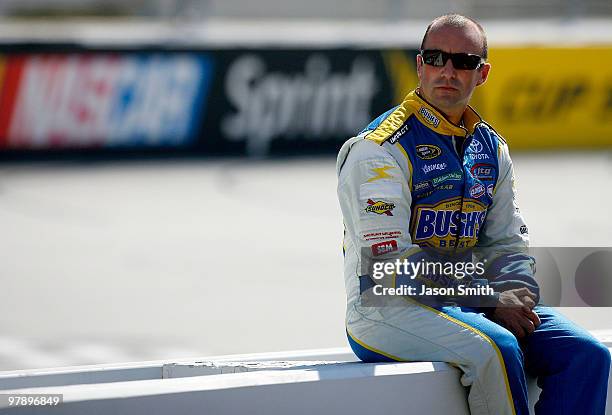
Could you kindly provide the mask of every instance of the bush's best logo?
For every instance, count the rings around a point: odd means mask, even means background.
[[[443,162],[444,163],[437,163],[426,165],[423,166],[422,169],[425,174],[435,170],[443,170],[447,168],[447,163]]]
[[[453,180],[462,180],[463,177],[462,172],[457,171],[453,172],[452,172],[433,178],[431,181],[433,185],[433,186],[437,186],[442,183],[446,181]]]
[[[493,165],[484,163],[476,163],[470,170],[473,176],[481,180],[494,180],[495,178],[496,169]]]
[[[482,183],[478,183],[476,184],[470,188],[470,196],[473,198],[478,198],[485,194],[485,187]]]
[[[396,206],[392,203],[381,201],[374,201],[368,198],[368,205],[365,209],[366,212],[371,213],[375,213],[380,215],[384,214],[388,216],[394,216],[391,212]]]
[[[371,248],[373,256],[377,256],[396,251],[398,250],[397,241],[395,240],[389,240],[391,241],[386,241],[375,244],[371,246]]]
[[[419,113],[423,118],[426,122],[434,126],[434,127],[438,127],[440,121],[429,109],[425,107],[421,107],[419,111]]]
[[[486,214],[486,207],[478,201],[464,201],[463,206],[461,198],[455,198],[432,205],[425,205],[417,206],[414,216],[413,229],[413,240],[422,246],[447,247],[470,247],[476,244],[479,232],[484,222]]]
[[[438,146],[426,144],[421,145],[417,145],[415,148],[416,153],[419,158],[425,160],[429,160],[437,157],[441,155],[441,150]]]

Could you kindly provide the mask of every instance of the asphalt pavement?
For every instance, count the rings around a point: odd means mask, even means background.
[[[345,346],[344,321],[344,289],[341,252],[342,220],[336,197],[335,159],[323,158],[264,161],[225,160],[155,161],[0,164],[0,370],[115,362]],[[532,246],[612,246],[612,225],[609,214],[612,203],[612,152],[514,154],[520,208],[529,224]],[[566,308],[561,311],[588,329],[612,328],[612,308]]]

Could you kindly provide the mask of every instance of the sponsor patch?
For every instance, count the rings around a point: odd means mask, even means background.
[[[378,198],[384,199],[387,198],[393,198],[400,199],[402,196],[402,184],[397,182],[384,181],[380,181],[375,183],[364,183],[360,185],[359,194],[360,192],[360,199],[363,200]]]
[[[469,148],[472,152],[476,153],[480,153],[483,149],[483,146],[481,142],[476,139],[473,139],[470,143]]]
[[[437,247],[449,247],[456,246],[465,247],[474,246],[478,239],[478,235],[486,217],[486,207],[478,201],[464,201],[462,207],[462,198],[454,198],[431,205],[420,205],[415,209],[413,225],[413,240],[421,245],[425,245]]]
[[[392,178],[393,178],[393,176],[387,173],[387,171],[395,168],[394,166],[382,166],[384,167],[373,168],[371,169],[373,176],[366,181],[369,182],[373,182],[381,179]]]
[[[400,129],[393,134],[389,140],[390,144],[395,144],[401,137],[409,131],[410,127],[408,124],[404,124]]]
[[[427,191],[426,192],[414,195],[415,200],[420,200],[430,196],[436,192],[442,190],[451,190],[456,186],[452,184],[444,184],[439,186],[438,186],[431,190]]]
[[[414,197],[415,200],[420,200],[430,196],[433,194],[434,194],[435,190],[430,190],[423,193],[416,194]]]
[[[402,235],[402,231],[398,230],[394,231],[386,231],[372,232],[364,233],[363,235],[363,239],[367,241],[375,240],[386,239],[400,238]]]
[[[453,172],[452,172],[433,178],[431,181],[433,185],[433,186],[437,186],[442,183],[446,181],[453,180],[462,180],[463,176],[462,172],[457,171]]]
[[[375,244],[371,246],[371,248],[373,256],[377,256],[385,254],[396,251],[398,250],[397,241],[395,240],[389,240],[391,241],[386,241]]]
[[[522,225],[520,228],[520,233],[521,235],[528,234],[528,227],[526,225]]]
[[[481,153],[483,150],[483,146],[481,142],[476,139],[472,139],[468,147],[466,155],[472,160],[487,160],[491,157],[485,153]]]
[[[442,151],[438,146],[426,144],[421,145],[417,145],[415,148],[416,153],[419,158],[425,160],[429,160],[437,157],[441,155]]]
[[[425,165],[422,168],[423,172],[426,174],[436,170],[443,170],[447,168],[447,163],[443,162],[441,163],[437,163]]]
[[[470,188],[470,195],[471,197],[476,199],[480,197],[484,194],[486,190],[484,185],[480,183],[477,183]]]
[[[472,153],[468,153],[467,156],[472,160],[487,160],[490,158],[488,154],[483,153],[475,154]]]
[[[493,198],[493,194],[494,186],[493,184],[488,184],[486,190],[488,195],[492,198]]]
[[[375,213],[380,215],[384,214],[388,216],[393,216],[391,211],[395,208],[395,204],[381,200],[377,201],[373,201],[372,199],[368,199],[367,204],[369,205],[365,208],[365,212],[371,213]]]
[[[419,113],[423,118],[426,122],[435,127],[439,127],[440,120],[434,115],[432,111],[425,107],[421,107],[419,111]]]
[[[417,192],[429,189],[432,185],[430,181],[424,181],[413,185],[413,191]]]
[[[470,170],[473,176],[481,180],[487,181],[495,179],[496,169],[492,164],[484,163],[478,163],[473,166]]]

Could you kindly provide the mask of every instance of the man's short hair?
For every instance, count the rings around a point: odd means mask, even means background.
[[[420,49],[423,50],[428,36],[431,30],[434,25],[449,26],[457,28],[464,28],[472,24],[476,26],[480,33],[482,38],[482,49],[481,56],[485,59],[487,59],[488,53],[488,48],[486,35],[482,26],[475,20],[469,17],[458,14],[447,14],[436,18],[429,24],[427,28],[421,43]]]

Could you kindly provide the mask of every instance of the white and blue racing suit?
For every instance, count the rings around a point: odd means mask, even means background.
[[[350,344],[358,357],[365,361],[446,361],[462,370],[461,384],[470,387],[468,402],[472,414],[529,414],[525,373],[536,375],[542,392],[535,408],[538,414],[604,414],[610,359],[609,349],[550,307],[537,305],[534,310],[541,319],[541,325],[521,342],[507,329],[489,319],[486,314],[496,306],[499,292],[524,287],[539,295],[538,285],[535,280],[533,259],[528,255],[528,230],[516,202],[513,169],[506,142],[469,107],[464,112],[461,126],[454,125],[413,90],[400,105],[373,120],[359,135],[348,140],[340,150],[337,162],[338,194],[344,221],[345,283],[347,294],[346,329]],[[398,297],[394,306],[374,307],[361,304],[361,293],[372,286],[363,285],[364,263],[380,259],[411,258],[416,262],[428,249],[457,252],[477,248],[480,260],[487,264],[485,277],[496,294],[481,296],[475,306],[428,305],[413,298]]]

